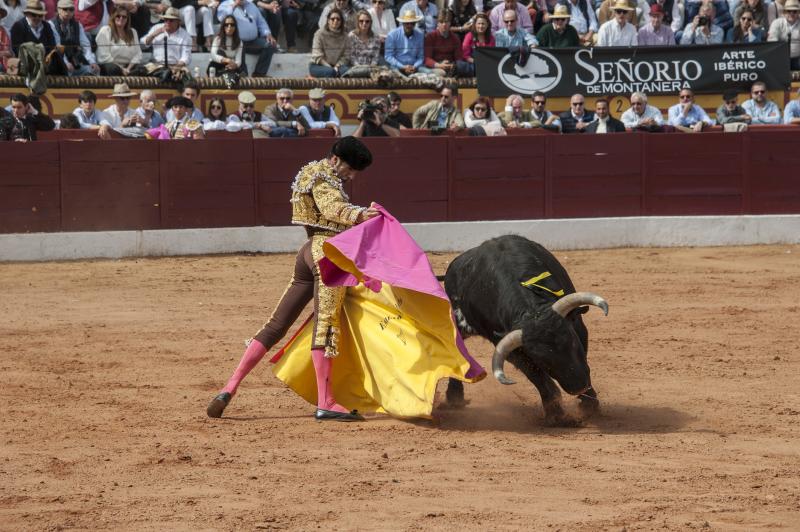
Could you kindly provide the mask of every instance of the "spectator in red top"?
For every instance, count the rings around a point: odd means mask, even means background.
[[[436,30],[426,35],[424,42],[424,65],[430,73],[443,77],[467,77],[471,75],[470,63],[463,61],[461,43],[456,34],[450,31],[452,16],[451,11],[441,11],[438,17]]]
[[[487,15],[480,13],[475,16],[474,22],[471,30],[465,36],[462,45],[462,53],[463,59],[468,65],[470,76],[475,76],[475,71],[474,59],[473,55],[476,47],[495,47],[495,40],[490,29],[490,21]]]
[[[0,26],[0,72],[7,72],[8,68],[7,63],[8,59],[14,57],[11,47],[11,43],[10,38],[4,27]],[[8,9],[3,0],[0,0],[0,20],[8,15]]]

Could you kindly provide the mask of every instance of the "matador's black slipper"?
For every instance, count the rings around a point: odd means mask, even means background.
[[[363,421],[366,419],[359,414],[357,410],[353,410],[350,412],[340,412],[322,409],[317,409],[315,415],[315,419],[319,421],[330,420],[347,422],[356,421]]]
[[[207,408],[207,415],[211,418],[220,418],[222,415],[224,410],[229,403],[232,397],[229,392],[222,392],[213,398]]]

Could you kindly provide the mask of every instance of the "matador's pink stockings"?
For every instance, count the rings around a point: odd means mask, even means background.
[[[331,358],[325,358],[325,349],[312,349],[311,353],[316,375],[318,399],[317,406],[320,409],[344,413],[350,412],[347,409],[337,403],[334,399],[330,383],[330,378],[332,363]]]
[[[240,383],[259,362],[263,358],[267,351],[266,347],[256,339],[252,339],[240,361],[238,366],[221,392],[227,392],[234,396]]]

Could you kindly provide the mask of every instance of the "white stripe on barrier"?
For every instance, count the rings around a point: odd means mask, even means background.
[[[800,215],[765,215],[761,216],[708,216],[597,218],[467,222],[422,223],[404,225],[425,251],[460,251],[473,247],[490,238],[511,233],[523,235],[551,249],[596,249],[622,247],[661,247],[706,246],[800,243]],[[164,230],[8,234],[0,235],[0,261],[35,261],[190,255],[249,252],[295,252],[306,239],[304,229],[297,227],[263,227]]]

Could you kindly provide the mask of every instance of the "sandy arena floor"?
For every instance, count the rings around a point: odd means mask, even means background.
[[[545,428],[538,394],[528,382],[506,387],[489,378],[465,390],[472,403],[464,410],[435,409],[436,420],[413,423],[382,417],[358,424],[316,423],[311,408],[274,378],[265,362],[246,380],[222,420],[207,419],[204,408],[238,362],[245,340],[258,329],[285,286],[293,259],[289,254],[0,265],[0,399],[3,405],[0,448],[0,530],[252,530],[256,529],[327,530],[713,530],[800,529],[800,246],[763,246],[742,248],[652,249],[558,252],[578,288],[604,294],[612,307],[607,318],[596,308],[587,313],[593,381],[603,401],[603,413],[576,429]],[[488,368],[491,348],[487,341],[469,340],[471,350]],[[443,272],[451,255],[432,255],[436,270]]]

